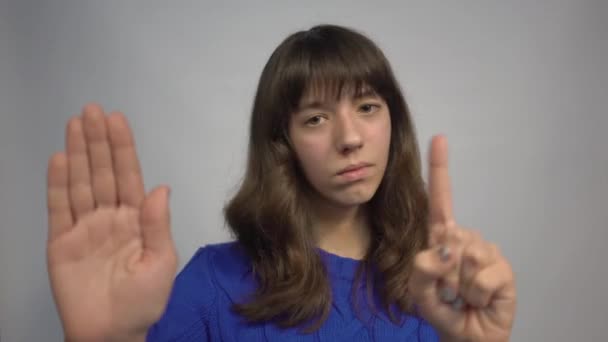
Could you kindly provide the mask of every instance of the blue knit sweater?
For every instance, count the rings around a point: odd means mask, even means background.
[[[176,278],[167,308],[160,320],[149,329],[146,341],[333,341],[438,341],[437,334],[427,322],[414,316],[405,316],[401,324],[393,324],[383,311],[374,314],[365,303],[364,299],[358,302],[359,316],[355,314],[350,294],[355,272],[359,261],[329,253],[321,249],[317,249],[327,268],[333,294],[331,312],[319,330],[309,334],[301,333],[297,328],[283,329],[270,322],[258,324],[248,324],[243,322],[242,318],[230,310],[231,305],[242,300],[255,289],[255,282],[252,277],[249,259],[245,255],[238,247],[237,241],[208,245],[199,249]],[[364,284],[360,289],[364,292]]]

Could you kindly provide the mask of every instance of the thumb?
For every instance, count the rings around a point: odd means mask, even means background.
[[[140,213],[140,222],[142,231],[144,248],[153,252],[161,252],[171,246],[170,216],[169,201],[170,188],[167,186],[159,186],[152,190],[144,199]]]

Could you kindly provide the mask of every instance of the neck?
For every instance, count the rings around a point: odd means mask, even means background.
[[[370,229],[366,207],[362,205],[358,205],[350,207],[336,207],[320,202],[315,211],[315,223],[313,229],[314,236],[318,247],[326,251],[337,255],[354,259],[363,259],[368,249],[370,237]]]

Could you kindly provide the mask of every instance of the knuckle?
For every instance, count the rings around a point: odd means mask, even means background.
[[[472,262],[477,263],[481,262],[484,258],[484,254],[482,250],[476,246],[472,246],[466,250],[464,255],[463,256],[464,260]]]
[[[491,278],[487,276],[480,276],[475,278],[473,282],[472,287],[475,292],[484,293],[484,294],[491,293],[493,289],[493,283]]]
[[[503,269],[503,272],[511,278],[514,278],[514,271],[511,264],[505,259],[503,258],[501,261]]]
[[[444,222],[446,227],[453,228],[457,227],[457,225],[454,219],[450,217],[448,218],[446,218],[442,221]]]
[[[454,238],[457,242],[461,242],[465,241],[466,237],[467,234],[465,230],[461,228],[455,228],[457,229],[453,229],[453,236]]]
[[[422,252],[415,255],[413,265],[414,270],[420,270],[425,269],[426,263],[424,252]]]
[[[483,237],[481,233],[477,230],[470,230],[471,238],[475,241],[483,241]]]
[[[442,286],[446,286],[451,288],[455,290],[460,290],[461,288],[461,284],[460,279],[457,275],[453,274],[449,274],[441,279],[441,282]]]
[[[488,244],[488,247],[492,254],[493,255],[496,257],[498,257],[502,255],[502,253],[499,246],[495,243],[494,244],[493,242]]]

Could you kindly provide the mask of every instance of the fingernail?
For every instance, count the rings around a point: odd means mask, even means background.
[[[459,311],[463,309],[464,303],[463,299],[459,296],[452,302],[452,308],[457,311]]]
[[[441,300],[446,303],[450,303],[454,301],[457,297],[457,293],[451,288],[446,286],[446,287],[441,288],[440,291],[439,295]]]
[[[438,252],[440,259],[443,262],[447,262],[449,259],[451,254],[450,249],[446,246],[443,245],[439,247]]]

